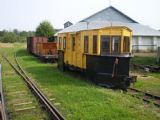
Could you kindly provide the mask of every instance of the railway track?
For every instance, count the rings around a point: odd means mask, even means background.
[[[3,90],[2,77],[2,66],[1,62],[2,64],[2,60],[1,58],[0,65],[0,120],[8,120],[8,116],[7,116],[5,102]]]
[[[141,99],[146,102],[150,103],[150,102],[154,104],[155,106],[160,107],[160,96],[153,95],[149,93],[141,91],[137,89],[133,88],[129,88],[128,91],[129,92],[133,95],[131,96],[134,96]]]
[[[131,64],[134,68],[138,68],[143,70],[147,72],[153,72],[160,73],[160,66],[158,65],[144,65],[135,63],[131,63]]]
[[[60,113],[51,103],[42,92],[31,80],[27,75],[20,65],[17,59],[16,55],[15,53],[14,57],[16,64],[17,67],[14,67],[16,66],[12,64],[7,57],[3,55],[3,57],[10,65],[16,72],[22,79],[23,77],[23,79],[31,91],[38,99],[38,100],[42,106],[44,110],[45,109],[46,110],[49,116],[49,119],[52,120],[65,120],[65,119]]]

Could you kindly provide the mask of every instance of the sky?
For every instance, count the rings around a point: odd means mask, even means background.
[[[17,29],[23,31],[21,30],[25,30],[29,31],[30,30],[35,31],[37,26],[44,20],[46,20],[50,21],[54,28],[63,28],[63,24],[68,21],[72,22],[74,24],[83,19],[111,5],[122,12],[136,21],[144,25],[147,25],[155,29],[159,30],[160,28],[160,0],[111,0],[111,4],[110,5],[110,0],[0,0],[0,30],[5,30],[3,29],[10,30]]]

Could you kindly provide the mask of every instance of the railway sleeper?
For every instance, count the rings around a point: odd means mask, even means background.
[[[28,107],[19,109],[15,109],[16,112],[20,112],[28,110],[35,109],[37,107],[34,106],[32,107]]]
[[[29,92],[26,91],[14,91],[7,93],[11,95],[12,94],[24,94]]]
[[[34,103],[32,101],[30,102],[25,102],[13,104],[15,106],[26,105]]]

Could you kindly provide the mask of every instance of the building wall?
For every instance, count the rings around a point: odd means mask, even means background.
[[[132,39],[132,47],[133,51],[144,52],[156,51],[157,50],[157,46],[160,46],[160,37],[150,36],[133,36]]]
[[[157,45],[160,46],[160,37],[157,37]]]

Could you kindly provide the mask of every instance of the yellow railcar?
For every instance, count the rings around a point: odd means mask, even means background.
[[[75,31],[64,30],[64,31],[58,33],[58,40],[57,44],[58,52],[58,68],[62,71],[66,68],[70,68],[79,70],[83,71],[95,82],[102,85],[127,88],[130,85],[131,79],[129,76],[129,65],[130,59],[132,56],[131,51],[132,39],[132,30],[127,27],[123,26],[108,26],[110,27],[106,27],[95,29],[88,29],[88,28],[83,30]]]

